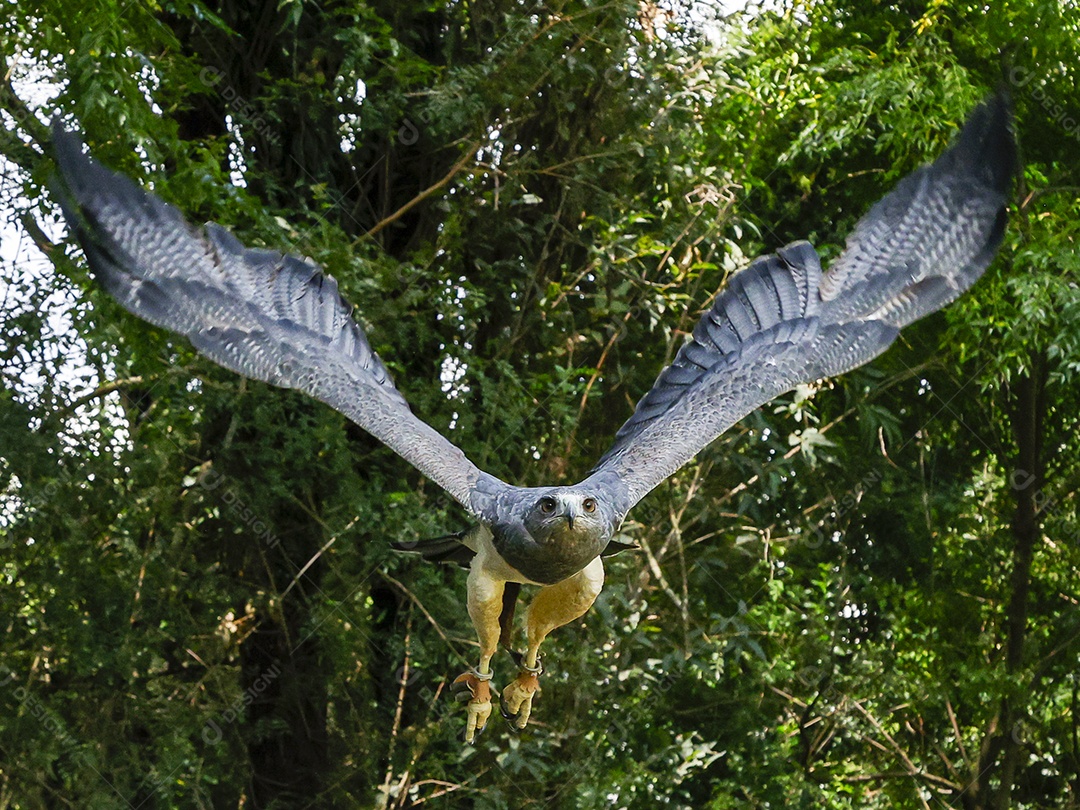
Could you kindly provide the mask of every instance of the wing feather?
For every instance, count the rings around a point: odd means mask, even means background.
[[[986,268],[1003,239],[1008,192],[1015,169],[1015,147],[1007,98],[999,93],[974,109],[955,144],[933,163],[908,175],[858,222],[841,255],[824,275],[815,249],[806,242],[794,243],[754,262],[732,278],[694,329],[693,335],[641,401],[589,478],[613,490],[622,514],[728,428],[756,408],[801,383],[839,374],[864,364],[888,348],[902,327],[946,305],[972,285]]]
[[[479,470],[458,448],[413,414],[340,294],[336,281],[312,262],[267,250],[247,248],[223,227],[211,223],[203,230],[190,226],[176,209],[84,155],[78,140],[54,126],[54,145],[61,185],[57,190],[66,218],[84,250],[92,270],[106,288],[127,310],[152,323],[187,336],[199,352],[226,368],[253,379],[306,392],[339,411],[404,457],[479,518],[489,501],[477,488],[490,492],[501,483]]]

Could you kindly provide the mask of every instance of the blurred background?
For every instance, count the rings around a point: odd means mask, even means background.
[[[1074,1],[700,3],[485,0],[8,2],[0,26],[0,620],[0,808],[336,807],[795,808],[1080,808],[1080,435],[1080,9]],[[551,637],[532,725],[517,738],[497,718],[474,748],[460,744],[464,716],[445,688],[475,658],[462,572],[392,553],[387,545],[464,529],[465,513],[389,450],[322,404],[224,372],[174,337],[125,313],[91,279],[50,195],[49,121],[79,129],[99,160],[134,177],[197,221],[217,220],[247,243],[312,257],[336,278],[411,406],[488,471],[516,485],[572,483],[585,475],[726,279],[752,257],[804,238],[831,260],[858,218],[902,176],[941,152],[978,99],[1002,86],[1012,94],[1023,166],[1004,246],[983,280],[954,306],[909,328],[885,357],[841,379],[801,388],[747,418],[633,510],[623,532],[643,550],[613,557],[597,608]],[[515,670],[501,653],[495,682],[503,686]]]

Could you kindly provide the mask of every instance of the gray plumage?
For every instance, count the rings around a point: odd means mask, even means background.
[[[1015,162],[1007,101],[999,95],[976,108],[955,145],[932,164],[907,176],[858,223],[842,255],[824,275],[816,251],[806,242],[796,242],[756,261],[734,276],[616,436],[614,443],[585,481],[570,487],[517,488],[480,471],[461,451],[412,413],[330,278],[309,260],[246,248],[221,226],[191,227],[175,209],[84,155],[77,139],[55,126],[54,141],[63,210],[101,284],[127,309],[150,322],[187,336],[201,353],[241,375],[305,392],[332,406],[386,444],[447,491],[490,531],[492,546],[511,569],[504,579],[552,584],[574,575],[604,551],[630,507],[737,421],[767,401],[803,383],[849,371],[886,350],[904,325],[947,304],[979,278],[1003,238],[1006,198]],[[460,554],[444,541],[431,554],[464,564],[478,548]]]
[[[807,242],[797,242],[756,261],[733,278],[695,328],[693,335],[641,401],[587,481],[600,481],[614,493],[623,513],[737,421],[761,405],[800,384],[843,373],[864,364],[889,347],[902,327],[944,306],[970,287],[987,267],[1003,238],[1008,190],[1015,170],[1015,150],[1007,99],[1000,94],[985,101],[971,114],[956,143],[932,164],[909,174],[858,222],[843,252],[824,275],[816,252]]]
[[[247,377],[306,392],[338,410],[401,455],[471,510],[471,494],[482,474],[452,443],[414,416],[340,294],[335,280],[310,261],[269,251],[245,248],[230,232],[212,222],[203,229],[192,228],[175,208],[84,155],[77,138],[54,126],[54,148],[61,185],[56,189],[66,220],[75,233],[97,278],[122,306],[147,321],[187,336],[201,353],[225,367]]]

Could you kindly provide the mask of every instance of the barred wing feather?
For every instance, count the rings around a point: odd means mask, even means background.
[[[829,272],[823,275],[817,253],[807,242],[795,243],[756,261],[737,275],[717,297],[671,365],[661,373],[594,470],[591,479],[614,489],[621,514],[736,422],[761,405],[802,383],[842,373],[864,364],[888,348],[902,327],[946,305],[971,286],[985,270],[1002,240],[1006,218],[1006,202],[1016,160],[1008,101],[1000,94],[983,102],[971,114],[956,143],[933,163],[907,176],[860,220]]]
[[[306,392],[339,411],[404,457],[477,516],[483,509],[473,496],[479,479],[492,483],[458,448],[413,414],[339,292],[336,282],[312,262],[271,251],[245,248],[229,231],[212,223],[200,230],[189,225],[176,209],[85,155],[78,140],[58,126],[54,128],[54,144],[61,186],[57,189],[66,218],[83,247],[91,267],[106,289],[128,310],[151,323],[185,335],[201,353],[222,366],[250,378]]]

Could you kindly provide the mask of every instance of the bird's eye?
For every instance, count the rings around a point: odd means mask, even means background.
[[[549,497],[546,497],[541,499],[539,503],[541,511],[546,514],[550,514],[554,512],[556,505],[555,500]]]
[[[587,498],[583,501],[582,505],[585,511],[589,513],[595,512],[596,508],[596,503],[595,499],[591,498]]]

